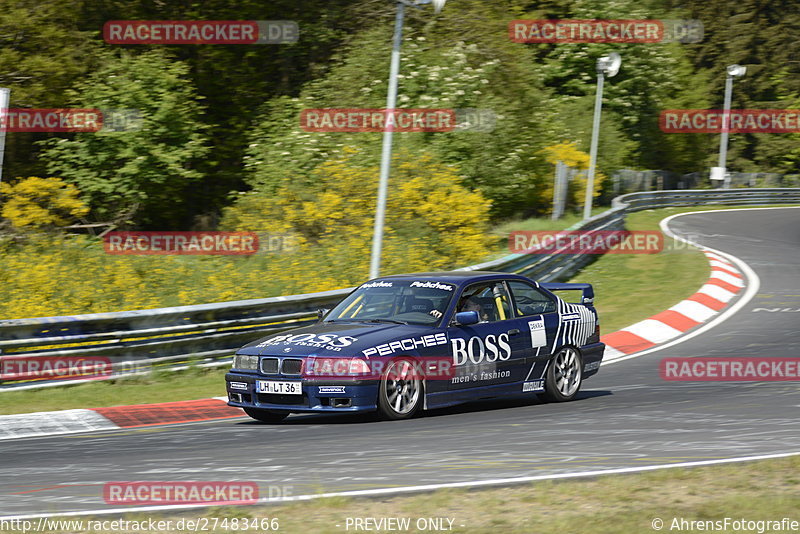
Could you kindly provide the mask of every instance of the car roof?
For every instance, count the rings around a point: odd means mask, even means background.
[[[523,276],[512,273],[488,271],[450,271],[428,272],[389,275],[376,278],[376,280],[387,279],[416,279],[435,280],[460,285],[473,282],[501,278],[529,281],[531,280]]]

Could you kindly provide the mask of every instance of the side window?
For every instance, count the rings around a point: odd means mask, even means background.
[[[510,281],[509,285],[514,298],[517,314],[523,316],[537,315],[556,311],[556,304],[551,298],[536,288],[526,283],[518,281]]]
[[[482,322],[493,322],[512,318],[509,295],[502,281],[494,281],[470,285],[464,289],[459,300],[456,312],[469,311],[477,311]]]

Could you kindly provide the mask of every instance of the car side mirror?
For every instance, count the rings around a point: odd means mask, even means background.
[[[330,311],[330,309],[321,308],[323,309],[317,309],[317,322],[322,322],[324,318]]]
[[[462,312],[458,312],[455,317],[456,324],[461,325],[467,325],[476,324],[480,322],[480,318],[477,311],[466,311]]]

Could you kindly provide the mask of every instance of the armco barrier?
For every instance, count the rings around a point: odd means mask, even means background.
[[[111,361],[116,375],[131,372],[143,367],[176,366],[187,362],[202,363],[224,362],[230,359],[235,349],[266,334],[313,323],[318,308],[330,308],[347,295],[352,288],[317,293],[169,308],[42,318],[0,320],[0,358],[103,357]],[[614,198],[611,209],[573,226],[571,230],[622,230],[627,213],[647,209],[675,206],[726,204],[765,204],[800,203],[800,188],[784,189],[684,190],[633,193]],[[568,278],[594,259],[592,255],[566,254],[537,255],[513,254],[506,257],[463,268],[467,270],[487,270],[519,273],[541,281],[551,281]]]

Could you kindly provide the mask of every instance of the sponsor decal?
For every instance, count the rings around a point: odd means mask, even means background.
[[[545,323],[543,318],[538,319],[527,322],[531,333],[532,347],[535,348],[546,346],[546,336]]]
[[[584,365],[584,371],[590,371],[595,370],[599,368],[601,363],[600,361],[594,361],[596,362],[591,362]]]
[[[571,313],[569,314],[565,314],[561,316],[562,320],[565,321],[570,321],[579,320],[581,317],[579,313]]]
[[[451,351],[454,365],[464,365],[468,362],[475,364],[479,364],[484,361],[488,362],[503,361],[510,359],[512,353],[509,341],[509,337],[507,333],[502,333],[498,335],[491,334],[484,337],[474,336],[467,340],[463,338],[455,338],[451,339]]]
[[[340,336],[330,333],[323,334],[303,333],[302,334],[286,335],[279,335],[264,341],[255,346],[260,348],[277,345],[292,345],[313,347],[333,351],[341,351],[343,347],[348,347],[359,339],[352,336]]]
[[[212,481],[206,482],[178,481],[145,482],[137,481],[128,482],[107,482],[103,488],[103,496],[106,504],[117,505],[207,504],[211,503],[254,504],[258,501],[259,493],[258,485],[254,482],[234,482]]]
[[[296,22],[286,20],[260,21],[166,21],[121,20],[105,22],[103,29],[104,42],[110,44],[277,44],[298,42],[299,30]]]
[[[438,289],[448,291],[453,291],[454,287],[453,285],[441,283],[437,281],[432,282],[428,281],[420,282],[422,281],[415,281],[410,284],[410,287],[428,288],[433,289]]]
[[[112,363],[108,357],[25,357],[14,356],[0,356],[0,380],[6,381],[23,380],[35,380],[81,378],[87,378],[112,375],[113,371]]]
[[[381,356],[387,356],[402,351],[413,351],[420,347],[426,348],[446,344],[448,339],[443,331],[438,333],[422,336],[415,338],[408,338],[387,343],[363,350],[362,354],[367,357],[376,355]]]
[[[201,232],[194,232],[172,231],[168,232],[148,231],[135,232],[129,231],[114,231],[106,234],[103,238],[106,253],[116,255],[250,255],[257,252],[259,245],[258,235],[252,232],[219,232],[215,231]]]
[[[725,110],[687,109],[662,111],[659,118],[660,129],[666,133],[795,133],[800,132],[800,109],[733,109],[726,115]]]
[[[516,254],[654,254],[662,251],[664,247],[664,238],[662,233],[657,231],[584,231],[577,230],[573,231],[513,231],[509,236],[509,250]]]
[[[792,357],[783,358],[779,357],[762,358],[758,357],[707,357],[685,358],[674,357],[662,359],[659,365],[659,372],[662,379],[668,381],[800,381],[800,358]]]
[[[470,372],[452,377],[451,382],[453,384],[486,381],[510,377],[510,370],[495,371],[482,371]]]
[[[544,379],[539,379],[531,381],[524,382],[522,386],[522,392],[535,392],[544,391]]]
[[[361,285],[360,288],[375,288],[379,287],[382,288],[386,288],[393,287],[393,282],[375,281],[364,284]]]
[[[248,385],[247,383],[239,382],[229,382],[230,388],[233,389],[246,390],[248,389]]]
[[[346,392],[346,386],[319,386],[319,393],[342,393],[342,394]]]

